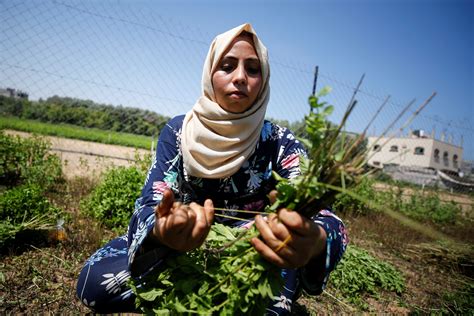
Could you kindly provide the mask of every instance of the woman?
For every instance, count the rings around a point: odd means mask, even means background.
[[[193,250],[204,242],[213,221],[235,226],[244,225],[254,220],[261,238],[253,238],[251,244],[267,260],[282,268],[286,286],[267,309],[269,313],[283,314],[288,313],[300,290],[304,289],[311,294],[320,294],[327,281],[328,275],[342,256],[347,240],[342,222],[330,211],[322,210],[313,219],[308,219],[291,210],[283,209],[265,219],[260,216],[241,221],[214,216],[214,206],[227,209],[226,214],[235,215],[232,210],[242,209],[261,211],[273,196],[275,183],[271,175],[273,170],[286,179],[299,175],[299,157],[305,155],[304,148],[287,129],[264,120],[269,97],[269,77],[270,73],[266,48],[260,41],[250,24],[244,24],[216,37],[212,43],[204,65],[202,81],[203,93],[189,113],[172,119],[161,132],[153,165],[150,169],[141,196],[136,202],[136,209],[131,219],[127,235],[117,238],[99,250],[86,262],[78,281],[77,293],[83,303],[98,312],[121,312],[134,310],[134,296],[126,284],[130,276],[138,278],[159,267],[168,254]]]

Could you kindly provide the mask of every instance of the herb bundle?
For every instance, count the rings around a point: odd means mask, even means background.
[[[366,152],[364,143],[365,135],[351,136],[342,131],[346,121],[357,103],[352,99],[339,125],[332,124],[327,118],[333,111],[334,107],[320,100],[331,91],[325,86],[317,95],[309,96],[310,113],[305,116],[305,126],[306,138],[299,138],[308,151],[308,158],[300,157],[300,163],[301,175],[291,179],[285,179],[274,173],[274,177],[279,181],[276,187],[278,192],[277,201],[271,206],[272,211],[284,207],[295,210],[309,218],[322,209],[330,207],[333,203],[338,192],[335,188],[345,189],[359,182],[364,171]]]
[[[132,284],[132,290],[137,294],[137,304],[143,312],[157,314],[170,314],[174,315],[186,313],[231,315],[240,314],[263,315],[268,301],[282,288],[282,280],[280,276],[280,269],[263,260],[250,244],[249,239],[237,237],[242,233],[242,229],[229,227],[216,223],[212,228],[203,246],[189,253],[168,258],[165,263],[166,267],[161,271],[147,277],[144,284]],[[248,235],[256,236],[258,232],[254,226],[247,231]],[[230,241],[234,241],[231,245],[222,247]]]

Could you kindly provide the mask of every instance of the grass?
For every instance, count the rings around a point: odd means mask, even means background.
[[[95,142],[118,145],[137,148],[150,149],[152,138],[146,136],[108,131],[92,128],[86,128],[73,125],[63,124],[55,124],[39,122],[34,120],[28,120],[11,117],[0,117],[0,129],[10,129],[44,135],[56,136],[61,137]]]

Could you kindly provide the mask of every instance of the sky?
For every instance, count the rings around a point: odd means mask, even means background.
[[[326,81],[336,87],[349,87],[335,91],[335,104],[341,99],[348,100],[361,75],[366,74],[361,88],[371,96],[361,102],[367,111],[355,115],[353,127],[359,126],[358,117],[366,118],[386,95],[391,95],[398,110],[415,97],[417,106],[435,91],[437,95],[422,114],[418,126],[454,135],[455,143],[463,136],[464,158],[474,160],[474,1],[448,0],[344,0],[216,1],[124,1],[62,1],[58,0],[32,1],[9,0],[0,2],[0,87],[15,85],[29,92],[32,99],[47,97],[55,93],[116,104],[119,100],[101,97],[101,93],[119,96],[122,101],[129,96],[138,103],[157,104],[147,107],[167,115],[175,115],[190,107],[199,94],[202,64],[210,42],[214,36],[245,22],[250,21],[269,51],[272,68],[272,102],[269,106],[269,114],[280,119],[297,120],[302,116],[292,104],[296,94],[305,98],[310,93],[313,67],[319,65],[322,83]],[[163,48],[166,34],[172,34],[175,41]],[[159,106],[160,98],[173,104],[167,107]],[[387,120],[374,127],[374,132],[380,131]],[[341,114],[343,106],[338,106],[335,115]],[[288,81],[280,80],[283,73]]]

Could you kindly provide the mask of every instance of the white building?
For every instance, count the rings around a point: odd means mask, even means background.
[[[372,166],[381,168],[385,165],[414,166],[439,170],[448,170],[457,172],[461,168],[462,160],[463,148],[443,140],[437,140],[427,135],[421,130],[416,130],[410,136],[404,137],[389,138],[383,137],[368,137],[368,144],[369,148],[368,155],[368,164]]]
[[[25,92],[11,88],[0,88],[0,96],[1,96],[18,99],[28,99],[28,94]]]

